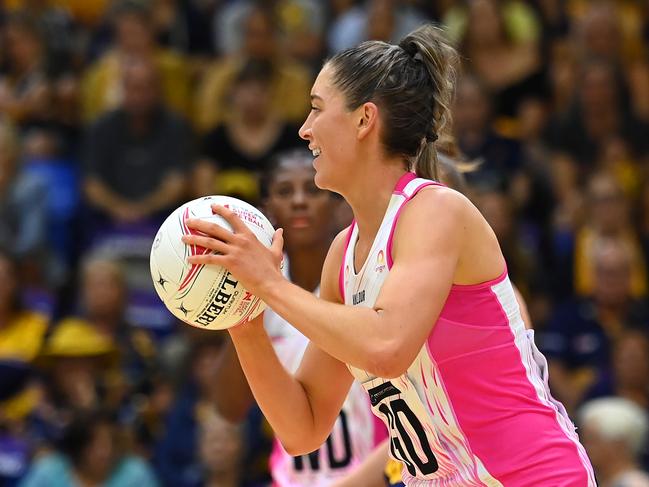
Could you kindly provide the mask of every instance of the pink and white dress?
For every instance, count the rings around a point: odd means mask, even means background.
[[[534,344],[532,330],[526,331],[506,270],[494,280],[475,285],[453,285],[442,311],[427,340],[405,374],[395,379],[384,379],[350,366],[351,371],[368,393],[375,414],[385,422],[391,437],[390,455],[404,464],[403,479],[407,486],[596,487],[589,459],[563,406],[551,397],[548,386],[547,363]],[[352,222],[340,271],[340,288],[346,305],[373,307],[392,265],[391,247],[395,225],[405,204],[423,188],[440,184],[406,173],[398,182],[366,261],[357,273],[354,268],[354,250],[358,235],[357,225]]]
[[[387,435],[385,426],[373,414],[367,393],[358,383],[354,382],[331,433],[326,442],[316,451],[308,455],[293,457],[286,452],[278,440],[274,440],[273,449],[270,460],[270,467],[274,487],[325,487],[344,477],[361,463]],[[309,342],[307,338],[271,310],[267,308],[264,318],[265,327],[271,338],[276,352],[284,367],[291,372],[297,370]],[[288,275],[290,264],[285,256],[284,272]]]

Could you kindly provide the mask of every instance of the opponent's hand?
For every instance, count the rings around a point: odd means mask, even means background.
[[[283,254],[283,229],[278,229],[273,236],[272,244],[270,248],[265,247],[241,219],[232,211],[220,205],[212,205],[213,213],[222,217],[231,225],[232,232],[215,223],[199,219],[187,219],[186,226],[197,231],[204,235],[186,235],[181,238],[185,244],[200,246],[217,252],[200,255],[193,255],[188,258],[189,264],[206,265],[215,265],[224,267],[230,271],[236,279],[240,281],[246,289],[263,300],[265,291],[278,279],[284,279],[280,270]]]

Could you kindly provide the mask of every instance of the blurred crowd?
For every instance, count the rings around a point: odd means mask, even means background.
[[[629,478],[648,467],[649,338],[649,3],[637,0],[0,0],[0,486],[259,486],[268,484],[267,457],[272,433],[257,409],[241,424],[230,424],[216,413],[214,377],[219,364],[223,335],[193,329],[175,321],[154,294],[147,257],[158,226],[179,203],[208,194],[229,194],[263,206],[263,173],[274,154],[307,145],[296,134],[309,109],[309,87],[326,57],[369,38],[394,42],[422,23],[432,20],[442,27],[463,56],[450,129],[462,160],[471,164],[469,195],[496,231],[512,278],[527,302],[539,346],[548,358],[552,390],[578,424],[602,486],[622,472]]]

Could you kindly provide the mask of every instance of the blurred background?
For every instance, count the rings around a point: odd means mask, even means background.
[[[395,42],[426,20],[441,25],[463,55],[451,130],[464,160],[481,162],[469,176],[470,196],[497,233],[513,280],[527,301],[538,344],[550,361],[551,388],[580,427],[582,438],[601,477],[612,465],[640,471],[649,468],[647,411],[649,400],[649,5],[646,0],[262,0],[0,0],[0,486],[25,486],[121,485],[190,487],[267,485],[271,430],[256,409],[241,426],[227,423],[214,412],[214,397],[228,392],[213,387],[223,335],[201,332],[176,322],[155,295],[147,263],[152,240],[161,221],[180,203],[206,194],[229,194],[260,205],[260,176],[275,153],[306,145],[296,132],[309,110],[309,88],[324,58],[369,38]]]

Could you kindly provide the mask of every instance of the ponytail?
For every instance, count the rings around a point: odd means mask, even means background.
[[[433,180],[439,180],[438,156],[434,141],[426,139],[424,139],[419,152],[416,157],[413,168],[418,177]]]
[[[425,134],[414,164],[414,169],[418,176],[429,179],[438,179],[437,158],[435,143],[438,138],[451,119],[451,104],[453,97],[456,78],[456,66],[458,62],[458,56],[456,50],[445,40],[442,30],[427,23],[406,36],[399,44],[410,56],[424,65],[432,82],[434,93],[433,97],[432,118],[429,131]]]

